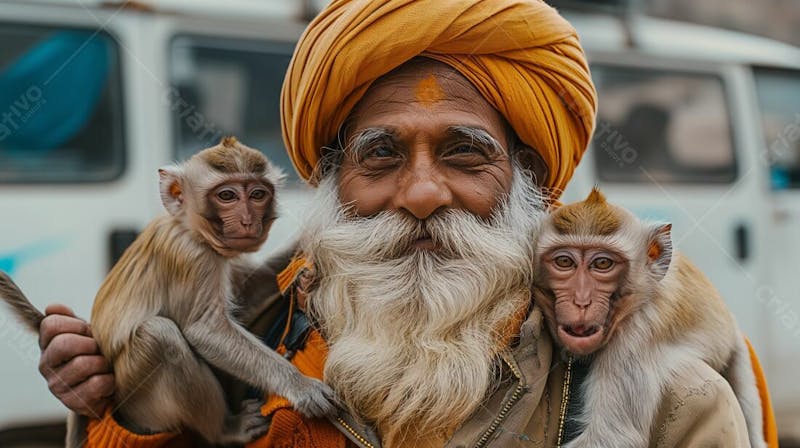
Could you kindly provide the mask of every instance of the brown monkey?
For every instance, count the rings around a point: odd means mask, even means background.
[[[573,356],[591,362],[582,392],[583,408],[578,420],[583,432],[564,447],[571,448],[639,448],[648,446],[651,428],[664,386],[673,374],[687,368],[689,361],[701,359],[728,379],[744,411],[752,447],[765,447],[760,403],[748,351],[743,336],[719,294],[702,272],[683,256],[672,251],[671,224],[649,224],[641,221],[625,209],[608,203],[598,190],[594,189],[586,200],[558,208],[546,220],[536,241],[537,269],[533,296],[543,310],[549,328],[558,344]]]
[[[162,432],[190,428],[214,443],[245,442],[264,431],[267,423],[260,415],[258,404],[250,403],[238,418],[227,415],[223,391],[208,364],[263,390],[287,397],[301,413],[317,417],[335,412],[333,392],[322,382],[302,375],[296,368],[245,330],[230,316],[238,282],[231,281],[250,272],[237,255],[257,250],[266,239],[275,215],[274,192],[283,175],[260,153],[227,136],[219,145],[206,149],[180,165],[159,169],[161,198],[169,215],[152,220],[113,268],[97,294],[91,316],[92,332],[104,356],[113,363],[116,383],[115,416],[136,432]],[[0,293],[27,325],[37,331],[43,317],[6,276],[0,277]],[[85,434],[77,429],[68,436],[68,447],[78,447]]]

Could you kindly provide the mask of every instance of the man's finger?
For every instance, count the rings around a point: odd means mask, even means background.
[[[68,408],[80,414],[95,418],[101,418],[106,407],[110,404],[110,397],[114,391],[114,377],[110,374],[97,375],[82,383],[57,396]]]
[[[42,322],[40,328],[40,336],[39,340],[40,348],[46,349],[54,338],[59,335],[65,333],[72,333],[85,336],[91,336],[91,331],[89,325],[84,321],[74,317],[58,314],[50,314]]]
[[[93,376],[106,374],[111,372],[109,364],[103,356],[97,355],[95,356],[78,356],[72,359],[65,364],[53,370],[47,377],[49,387],[52,392],[57,395],[65,392],[71,388],[82,383]]]
[[[87,355],[99,355],[99,349],[95,340],[89,337],[66,333],[57,335],[53,338],[48,347],[44,350],[40,359],[40,372],[47,377],[49,370],[53,370],[78,356]]]
[[[73,310],[65,305],[61,304],[49,304],[45,309],[45,315],[54,315],[52,314],[63,315],[73,317],[75,317]]]

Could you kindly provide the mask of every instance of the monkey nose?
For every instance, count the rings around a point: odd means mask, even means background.
[[[259,229],[252,223],[242,223],[241,228],[243,233],[244,233],[249,236],[255,236],[259,233]]]
[[[587,308],[591,305],[592,301],[591,295],[582,296],[580,295],[576,295],[573,301],[574,304],[578,307],[583,309]]]

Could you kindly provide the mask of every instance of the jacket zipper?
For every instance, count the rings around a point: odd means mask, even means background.
[[[506,402],[501,409],[499,413],[487,430],[483,434],[475,446],[475,448],[480,448],[484,447],[490,438],[505,419],[513,406],[519,399],[524,392],[526,387],[520,382],[516,387],[510,398]],[[357,439],[360,444],[367,448],[376,448],[371,443],[343,419],[339,416],[337,420],[351,435]],[[521,380],[521,374],[513,364],[504,357],[502,357],[504,362],[510,369],[515,378],[519,381]]]
[[[491,437],[507,416],[510,410],[519,399],[527,387],[521,383],[521,375],[517,368],[503,356],[503,360],[508,366],[516,378],[519,382],[510,398],[506,402],[501,409],[499,413],[487,430],[483,434],[475,446],[475,448],[481,448],[485,446]]]
[[[367,448],[376,448],[370,442],[357,431],[353,428],[341,417],[337,417],[338,422],[352,435],[356,438],[361,445]]]

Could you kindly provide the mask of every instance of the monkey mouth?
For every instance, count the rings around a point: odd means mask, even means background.
[[[558,337],[567,350],[577,355],[589,355],[599,348],[603,339],[603,327],[599,325],[593,325],[578,324],[574,325],[558,325]]]
[[[566,333],[573,337],[588,337],[593,335],[600,330],[600,326],[596,325],[582,325],[563,325],[562,327]]]
[[[264,241],[261,238],[253,236],[237,236],[235,237],[226,237],[224,240],[224,245],[228,248],[237,251],[254,251],[258,249]]]

